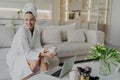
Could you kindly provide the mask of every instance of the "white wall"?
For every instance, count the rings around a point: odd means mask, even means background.
[[[0,0],[0,7],[9,8],[23,8],[26,3],[32,2],[32,0]],[[52,0],[36,0],[35,5],[36,3],[37,8],[43,10],[49,10],[53,7],[51,7],[52,3]]]
[[[59,23],[60,17],[59,19],[60,15],[60,0],[52,0],[52,24],[55,25],[59,25]]]
[[[31,0],[0,0],[0,18],[17,18],[18,14],[17,13],[20,9],[24,9],[23,8],[26,3],[33,1]],[[46,19],[46,18],[50,20],[51,20],[52,12],[52,0],[36,0],[36,2],[35,3],[38,9],[39,10],[45,10],[42,12],[39,11],[38,14],[38,17],[36,18],[41,19]],[[8,9],[9,7],[9,11]],[[45,11],[46,9],[46,13]]]
[[[108,31],[107,36],[107,43],[118,46],[120,46],[120,0],[113,0],[112,2],[112,6],[111,17],[111,21],[109,23],[107,30]]]

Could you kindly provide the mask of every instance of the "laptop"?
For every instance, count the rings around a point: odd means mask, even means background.
[[[76,59],[76,56],[72,57],[64,61],[63,67],[60,69],[51,74],[51,76],[52,76],[56,77],[61,78],[72,70],[72,68]]]

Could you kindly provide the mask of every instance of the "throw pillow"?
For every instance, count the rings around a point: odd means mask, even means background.
[[[61,43],[61,34],[60,30],[55,29],[53,30],[46,29],[42,31],[42,43],[45,44],[59,43]]]
[[[43,26],[39,28],[43,30],[43,31],[46,30],[60,30],[61,32],[61,36],[63,41],[67,41],[67,31],[72,30],[76,30],[76,26],[75,25],[77,24],[73,23],[72,24],[62,25],[58,25],[54,26],[56,25],[48,26]]]
[[[0,42],[0,46],[1,48],[10,47],[14,36],[14,27],[11,25],[7,25],[9,24],[2,26],[0,26],[0,39],[1,37]]]
[[[85,42],[85,36],[83,32],[84,31],[75,30],[71,30],[73,31],[69,31],[67,32],[68,42],[73,42],[73,43],[75,42],[78,43],[76,42],[81,43]]]
[[[67,31],[74,30],[76,30],[76,26],[75,25],[77,24],[73,23],[72,24],[64,25],[60,26],[61,29],[59,30],[61,30],[62,38],[63,41],[67,41]]]

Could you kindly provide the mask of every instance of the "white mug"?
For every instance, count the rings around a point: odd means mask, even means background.
[[[57,48],[56,47],[52,47],[48,49],[49,53],[57,54],[56,53]]]

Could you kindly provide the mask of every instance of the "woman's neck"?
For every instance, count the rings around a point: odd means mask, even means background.
[[[35,28],[30,28],[28,29],[32,32],[34,29]]]
[[[31,29],[30,30],[30,31],[33,37],[34,28],[33,28]]]

